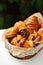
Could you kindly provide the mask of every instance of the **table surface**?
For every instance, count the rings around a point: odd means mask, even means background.
[[[10,55],[8,51],[5,47],[5,44],[3,40],[2,39],[3,32],[6,30],[0,30],[0,65],[43,65],[43,49],[35,56],[33,58],[25,60],[20,60],[15,58]]]

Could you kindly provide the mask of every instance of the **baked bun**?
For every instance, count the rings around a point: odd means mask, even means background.
[[[35,45],[39,40],[40,42],[41,37],[40,36],[37,32],[35,32],[29,36],[28,40],[32,40],[34,43]]]
[[[42,21],[41,26],[43,29],[43,23]]]
[[[38,30],[38,34],[41,36],[41,40],[43,40],[43,28],[41,28]]]
[[[32,30],[38,31],[39,27],[38,18],[36,16],[32,16],[31,19],[30,17],[26,23],[27,27],[31,29]]]
[[[11,38],[15,36],[18,30],[17,28],[15,30],[14,27],[8,28],[7,31],[4,32],[4,34],[6,38]],[[16,30],[17,30],[17,31]],[[16,32],[16,33],[15,33]]]
[[[18,35],[11,40],[11,44],[19,47],[23,47],[24,41],[25,43],[25,38],[24,38],[20,35]]]

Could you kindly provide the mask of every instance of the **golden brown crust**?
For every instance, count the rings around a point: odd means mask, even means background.
[[[15,36],[17,32],[18,29],[16,28],[15,30],[14,27],[10,27],[12,28],[8,28],[6,32],[5,30],[5,37],[7,38],[11,38]]]
[[[20,35],[18,35],[11,40],[11,44],[15,45],[16,46],[23,47],[24,41],[25,43],[25,38],[24,38]]]
[[[26,23],[27,27],[31,29],[32,30],[33,30],[37,31],[39,28],[38,18],[35,16],[31,17],[30,20],[29,18],[27,22],[26,20]]]
[[[43,29],[43,23],[42,21],[41,26]]]
[[[38,30],[38,34],[41,36],[41,40],[43,40],[43,28],[41,28]]]
[[[39,41],[40,41],[41,37],[40,36],[37,32],[35,32],[29,36],[28,40],[32,40],[34,43],[34,44]]]
[[[25,48],[33,48],[33,41],[31,40],[27,41],[29,40],[26,40],[23,46]]]

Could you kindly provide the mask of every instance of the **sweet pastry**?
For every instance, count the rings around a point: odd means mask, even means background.
[[[23,46],[25,48],[33,48],[33,44],[34,45],[32,40],[28,40],[30,41],[26,40]]]
[[[41,40],[43,40],[43,28],[41,28],[38,30],[38,34],[41,36]]]
[[[41,24],[41,27],[43,27],[43,21]]]
[[[18,30],[18,29],[17,27],[15,31],[14,26],[13,28],[12,26],[11,28],[7,29],[7,31],[5,31],[5,36],[6,38],[10,38],[15,36],[17,32],[16,30]],[[15,34],[15,32],[16,32],[16,33]]]
[[[28,40],[31,40],[36,43],[36,42],[40,41],[41,36],[36,32],[35,32],[29,36]]]
[[[27,27],[31,29],[32,30],[33,30],[37,31],[39,28],[38,18],[35,16],[34,16],[30,18],[29,19],[26,23]]]
[[[20,21],[14,24],[14,26],[13,27],[9,28],[4,32],[4,38],[6,39],[4,41],[5,41],[5,45],[6,47],[13,56],[24,59],[23,58],[27,58],[28,56],[29,58],[35,55],[35,54],[38,53],[39,50],[43,47],[43,28],[41,24],[43,22],[39,23],[40,20],[43,18],[40,19],[40,17],[36,14],[32,16],[30,16],[30,18],[24,21]],[[39,14],[41,16],[41,14]],[[40,19],[40,20],[39,20]]]
[[[25,41],[25,37],[24,39],[21,35],[18,35],[11,40],[11,44],[12,44],[16,46],[22,47]]]

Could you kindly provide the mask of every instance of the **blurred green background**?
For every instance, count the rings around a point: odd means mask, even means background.
[[[14,25],[14,23],[20,20],[24,20],[25,19],[32,14],[36,12],[41,12],[43,16],[43,0],[0,0],[0,29],[2,29],[10,27]]]

